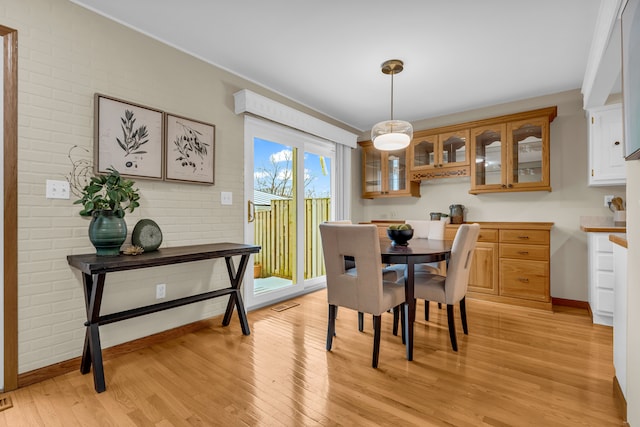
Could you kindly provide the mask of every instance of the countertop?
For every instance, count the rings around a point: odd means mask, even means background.
[[[627,243],[626,234],[620,235],[622,234],[610,234],[609,237],[609,241],[622,247],[627,248]]]
[[[613,217],[605,216],[580,216],[580,230],[587,232],[598,232],[621,233],[626,233],[626,226],[619,226],[614,223]]]

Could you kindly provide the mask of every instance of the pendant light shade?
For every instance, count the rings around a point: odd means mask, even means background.
[[[409,145],[413,135],[413,129],[411,124],[407,121],[397,120],[393,120],[393,76],[403,70],[403,63],[401,60],[393,59],[384,62],[381,67],[382,73],[391,75],[391,115],[390,120],[377,123],[372,129],[371,133],[371,137],[375,148],[379,150],[388,151],[404,149]]]
[[[409,145],[413,135],[413,130],[412,126],[409,122],[398,120],[389,120],[387,121],[380,122],[373,126],[371,135],[375,148],[386,151],[404,149]]]

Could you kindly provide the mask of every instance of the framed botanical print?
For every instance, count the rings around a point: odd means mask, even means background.
[[[215,145],[215,125],[166,113],[165,118],[165,150],[166,154],[165,173],[165,181],[179,181],[214,185]]]
[[[95,94],[94,151],[94,168],[96,173],[107,173],[108,168],[113,167],[124,176],[154,179],[163,179],[163,115],[162,111],[99,94]]]

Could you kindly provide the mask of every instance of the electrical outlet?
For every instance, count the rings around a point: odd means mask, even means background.
[[[232,205],[232,192],[221,192],[221,204],[224,205]]]
[[[69,182],[65,181],[46,180],[46,199],[70,199],[70,187]]]
[[[157,284],[156,287],[156,299],[162,299],[166,297],[166,284]]]
[[[605,195],[604,198],[604,207],[609,207],[611,202],[614,197],[614,195]]]

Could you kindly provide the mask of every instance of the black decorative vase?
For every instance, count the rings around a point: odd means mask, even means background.
[[[101,211],[94,211],[89,226],[89,239],[96,249],[97,256],[110,256],[119,255],[120,249],[126,238],[127,234],[127,228],[125,220],[115,214],[110,210],[105,210]]]

